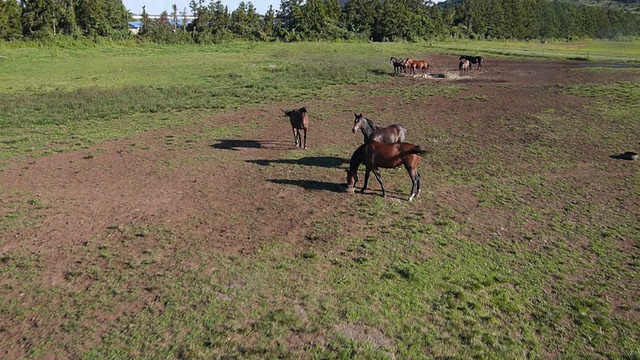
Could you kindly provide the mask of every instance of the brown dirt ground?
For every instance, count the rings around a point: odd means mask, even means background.
[[[0,255],[19,248],[38,255],[47,277],[39,280],[46,286],[65,286],[65,276],[77,256],[71,249],[105,234],[108,230],[143,225],[172,228],[208,251],[239,254],[252,251],[267,241],[298,242],[303,249],[309,241],[313,219],[328,217],[353,202],[354,195],[343,192],[344,168],[350,152],[319,158],[313,156],[315,147],[348,143],[355,149],[362,137],[349,132],[354,111],[362,112],[384,123],[406,118],[421,119],[425,127],[437,127],[453,133],[462,128],[476,135],[489,146],[512,141],[527,141],[520,132],[504,125],[503,119],[530,116],[547,108],[564,109],[580,114],[586,99],[558,95],[555,84],[578,83],[601,83],[633,79],[631,75],[571,70],[583,65],[575,62],[499,59],[488,59],[481,71],[473,70],[468,77],[456,78],[457,59],[449,56],[434,56],[435,72],[451,74],[449,79],[391,78],[386,85],[365,87],[369,89],[395,89],[421,82],[439,85],[455,82],[467,88],[463,96],[483,95],[492,101],[469,101],[458,97],[435,96],[416,100],[409,105],[391,101],[387,96],[311,101],[301,104],[280,104],[243,110],[212,116],[202,125],[148,132],[131,138],[107,142],[88,149],[35,158],[21,158],[11,161],[0,172],[0,185],[9,192],[40,199],[39,219],[32,225],[0,234]],[[424,161],[423,188],[427,192],[416,201],[427,217],[436,217],[443,206],[455,209],[457,218],[467,222],[477,235],[489,237],[507,227],[509,218],[500,214],[482,213],[472,190],[464,186],[429,186],[429,173],[438,171]],[[280,109],[303,106],[310,110],[309,150],[296,150],[309,161],[309,171],[290,170],[282,179],[272,179],[264,170],[264,165],[291,166],[283,158],[293,150],[291,131]],[[241,123],[257,119],[269,123],[260,130],[249,132],[239,139],[199,139],[193,142],[180,141],[196,133],[234,122]],[[589,164],[609,155],[609,151],[582,144],[583,162]],[[17,339],[25,327],[37,332],[26,320],[9,331],[9,337]],[[565,175],[573,181],[589,183],[589,171]],[[315,109],[328,109],[322,121],[314,121]],[[390,202],[407,195],[394,190],[391,182]],[[625,172],[620,163],[611,162],[609,167]],[[602,189],[593,196],[607,196],[610,189]],[[370,193],[378,194],[377,185],[373,179]],[[638,202],[630,202],[628,208],[637,210]],[[464,166],[464,158],[452,167]],[[513,167],[526,167],[514,162]],[[320,176],[317,167],[324,169]]]

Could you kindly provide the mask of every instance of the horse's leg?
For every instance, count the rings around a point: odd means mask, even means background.
[[[303,128],[304,134],[304,149],[307,149],[307,129],[305,128]]]
[[[292,126],[292,130],[294,139],[294,143],[297,148],[298,145],[298,139],[296,130],[297,130],[296,128]]]
[[[378,169],[373,169],[375,170],[372,170],[375,176],[381,187],[382,191],[382,196],[385,197],[386,197],[386,191],[384,187],[384,185],[381,179],[380,174]]]
[[[362,188],[360,192],[365,193],[363,192],[367,189],[369,177],[370,175],[370,171],[371,171],[367,166],[365,173],[364,183]]]
[[[414,197],[418,195],[420,191],[420,176],[416,168],[411,169],[408,164],[405,163],[405,167],[412,181],[412,187],[410,196],[408,200],[408,201],[412,201]]]

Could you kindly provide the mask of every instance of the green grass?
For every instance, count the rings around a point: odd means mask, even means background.
[[[170,226],[114,223],[85,242],[55,248],[69,260],[63,270],[43,266],[49,254],[4,236],[0,256],[0,320],[0,349],[23,348],[27,357],[143,358],[500,358],[640,358],[640,326],[638,320],[639,275],[637,201],[640,196],[640,172],[628,170],[637,163],[603,163],[609,155],[637,144],[640,89],[635,81],[616,81],[605,84],[552,85],[554,95],[580,98],[585,108],[549,108],[521,117],[497,116],[482,123],[425,124],[422,113],[405,119],[416,137],[432,144],[422,193],[414,204],[364,195],[341,198],[340,210],[306,224],[299,242],[283,241],[280,233],[271,234],[254,250],[236,256],[211,247],[216,236],[190,236]],[[0,70],[0,158],[6,162],[17,156],[38,155],[84,147],[154,129],[171,128],[160,142],[165,151],[189,150],[202,141],[257,134],[265,125],[256,119],[240,119],[234,124],[203,121],[215,112],[313,100],[320,122],[340,114],[335,104],[356,93],[364,102],[385,95],[388,101],[406,106],[421,99],[458,94],[463,87],[414,85],[400,90],[361,90],[342,86],[389,82],[386,54],[432,51],[423,44],[301,44],[238,44],[213,47],[165,47],[65,49],[3,48]],[[330,172],[351,144],[314,144],[307,152],[289,151],[274,159],[261,159],[251,164],[267,180],[295,176],[334,183],[337,179]],[[42,212],[50,207],[37,195],[0,187],[0,232],[4,235],[37,225]],[[238,152],[226,151],[180,161],[160,159],[157,166],[170,175],[199,165],[204,156],[234,162]],[[238,228],[249,226],[252,215],[224,210],[191,219],[189,225],[220,216]],[[390,192],[409,193],[404,171],[382,173]],[[477,127],[509,129],[504,139],[489,139]],[[463,97],[465,106],[496,100],[483,94]],[[275,199],[257,207],[289,207],[288,199]],[[306,200],[327,195],[322,191],[305,191]],[[179,129],[194,124],[202,131],[186,133]],[[132,140],[126,151],[146,151]],[[257,191],[240,186],[235,191],[248,194]],[[472,50],[481,51],[491,44],[480,43]],[[384,113],[380,121],[389,122],[392,114]],[[102,156],[99,149],[85,156]]]
[[[452,41],[433,43],[433,48],[454,54],[470,52],[485,55],[511,56],[566,59],[573,60],[586,60],[598,62],[627,62],[636,63],[640,62],[640,48],[637,41],[622,42],[610,41],[591,41],[557,42],[551,41],[544,43],[537,41],[521,42],[505,41],[461,40],[459,41]]]

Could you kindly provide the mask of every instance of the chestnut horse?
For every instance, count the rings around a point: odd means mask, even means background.
[[[354,114],[355,116],[354,124],[351,132],[355,134],[360,129],[364,136],[364,143],[367,143],[371,141],[376,141],[388,143],[403,142],[405,141],[407,132],[406,128],[398,124],[393,124],[383,128],[377,125],[371,120],[366,118],[361,114]]]
[[[428,71],[430,67],[429,63],[425,60],[419,60],[407,59],[406,62],[406,66],[409,67],[410,74],[414,74],[415,77],[415,70],[420,68],[422,77],[426,76],[427,72]]]
[[[464,59],[459,61],[459,68],[460,74],[461,76],[465,74],[467,74],[468,76],[470,65],[471,67],[469,60]]]
[[[308,123],[309,123],[307,111],[305,107],[303,107],[297,110],[296,109],[288,111],[282,110],[285,114],[285,115],[289,117],[293,133],[295,146],[306,149],[307,147],[307,137]],[[300,130],[304,130],[304,144],[303,146]]]
[[[349,192],[353,192],[358,181],[357,172],[360,165],[364,163],[366,168],[364,184],[360,192],[364,192],[367,188],[370,172],[373,172],[382,189],[382,196],[386,198],[386,191],[380,176],[379,168],[395,168],[403,164],[412,181],[412,187],[411,194],[408,200],[412,201],[414,197],[418,195],[420,191],[420,174],[417,169],[417,165],[421,155],[427,152],[416,145],[408,143],[397,143],[389,144],[373,141],[371,143],[360,145],[353,154],[350,160],[350,166],[347,170],[347,188]]]

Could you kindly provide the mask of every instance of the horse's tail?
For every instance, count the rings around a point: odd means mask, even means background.
[[[288,110],[281,109],[284,113],[286,116],[290,116],[291,115],[291,111],[286,111]]]

